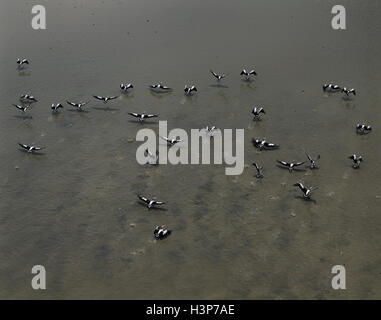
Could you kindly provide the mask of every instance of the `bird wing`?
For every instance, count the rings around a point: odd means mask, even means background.
[[[250,71],[249,74],[252,74],[257,75],[256,71],[254,69]]]
[[[148,118],[157,117],[158,115],[151,114],[147,114],[146,117]]]
[[[99,96],[93,95],[93,97],[99,100],[104,100],[105,98],[101,96]]]
[[[171,140],[166,137],[160,136],[161,138],[167,141],[169,141]]]
[[[288,163],[284,161],[276,160],[277,162],[285,166],[289,166],[289,163]]]
[[[112,100],[118,98],[118,96],[111,96],[107,99]]]
[[[294,163],[294,166],[299,166],[305,163],[304,161],[302,162],[298,162]]]
[[[265,142],[264,145],[267,147],[276,147],[278,146],[272,143]]]
[[[25,149],[29,149],[29,146],[25,144],[18,143],[21,147]]]
[[[154,201],[155,206],[156,205],[160,205],[165,204],[165,202],[159,201]]]
[[[218,77],[218,75],[214,72],[211,70],[210,71],[214,77],[215,76],[217,79]]]
[[[151,202],[150,201],[149,199],[141,195],[138,195],[138,198],[143,201],[147,203]]]
[[[67,101],[68,104],[76,107],[79,105],[73,102]]]
[[[17,109],[21,110],[25,109],[24,108],[18,105],[14,104],[11,105],[15,106]]]
[[[129,114],[135,117],[140,117],[140,114],[131,112],[129,112]]]

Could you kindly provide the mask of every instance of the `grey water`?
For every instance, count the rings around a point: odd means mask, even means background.
[[[0,134],[0,299],[381,299],[381,190],[380,186],[381,124],[381,44],[379,40],[381,3],[375,0],[341,1],[347,12],[347,30],[333,30],[331,25],[333,1],[291,0],[147,1],[46,0],[47,30],[34,30],[31,26],[33,1],[2,0],[0,4],[0,95],[1,99]],[[133,121],[127,112],[159,113],[159,120],[168,120],[168,128],[190,129],[214,125],[220,128],[245,129],[245,169],[241,175],[226,177],[223,165],[178,165],[140,166],[134,157],[140,143],[134,140],[140,128],[158,129],[157,120],[141,125]],[[313,155],[320,154],[319,169],[289,172],[277,166],[276,160],[305,161],[304,149]],[[327,81],[356,88],[358,95],[346,101],[341,94],[325,94],[321,87]],[[30,111],[32,118],[20,118],[20,112],[12,106],[22,93],[30,93],[38,99]],[[47,289],[36,291],[31,288],[31,269],[35,264],[46,267]],[[347,280],[347,290],[332,290],[333,265],[345,265]],[[132,82],[135,88],[130,93],[108,103],[109,109],[91,95],[120,95],[120,82]],[[166,202],[163,210],[149,210],[138,203],[137,192]],[[264,138],[281,146],[278,151],[259,151],[250,144],[253,137]],[[292,185],[298,181],[320,188],[313,193],[314,202],[300,199],[301,191]],[[19,151],[18,142],[33,143],[46,147],[38,156]],[[153,227],[164,223],[173,233],[163,241],[154,241]],[[174,89],[172,93],[156,95],[147,90],[149,85],[160,81]],[[243,82],[239,75],[242,68],[255,68],[259,75],[251,82]],[[74,112],[65,100],[80,101],[90,100],[83,113]],[[260,122],[252,122],[251,110],[257,104],[267,109]],[[359,170],[353,170],[348,155],[359,153],[365,158]],[[364,122],[374,126],[369,135],[356,135],[355,125]],[[195,84],[199,90],[192,98],[184,98],[184,84]],[[209,69],[229,75],[217,87]],[[27,57],[32,63],[22,71],[17,70],[17,57]],[[264,179],[255,179],[254,161],[263,167]],[[59,114],[51,115],[50,104],[66,103]]]

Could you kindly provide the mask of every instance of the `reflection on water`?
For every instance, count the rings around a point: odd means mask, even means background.
[[[379,84],[381,79],[379,29],[380,4],[374,0],[348,1],[347,31],[333,31],[330,26],[332,2],[300,1],[198,1],[194,2],[154,1],[50,1],[47,5],[47,30],[35,31],[29,25],[31,2],[9,0],[1,2],[1,42],[0,58],[2,110],[1,120],[0,225],[0,298],[163,298],[239,299],[332,298],[380,298],[380,203],[381,199],[379,158],[381,137],[376,126],[381,121]],[[217,165],[139,166],[135,159],[137,129],[144,128],[158,129],[157,124],[131,122],[128,112],[159,113],[161,120],[168,120],[168,128],[191,129],[214,125],[220,128],[245,128],[245,170],[241,176],[225,176],[223,167]],[[314,155],[321,154],[319,170],[304,169],[290,173],[277,167],[276,160],[301,161],[305,159],[304,151]],[[43,294],[34,292],[30,286],[32,265],[43,264],[47,271],[47,290]],[[330,286],[332,265],[346,265],[348,289],[344,292],[333,291]],[[23,92],[33,94],[39,100],[30,111],[31,118],[23,118],[12,105]],[[358,96],[347,100],[339,94],[324,94],[320,88],[326,81],[356,88]],[[137,202],[138,192],[166,201],[166,210],[149,211]],[[91,95],[118,95],[120,82],[134,84],[134,90],[105,105]],[[313,193],[314,202],[300,199],[300,190],[292,185],[298,181],[320,188]],[[33,155],[18,151],[17,142],[47,146],[42,156]],[[280,144],[280,150],[259,151],[250,144],[253,137]],[[153,227],[164,224],[174,232],[165,241],[153,241]],[[147,86],[160,81],[175,90],[165,94],[153,94]],[[239,75],[242,68],[255,68],[259,75],[252,81],[242,81]],[[253,122],[251,112],[253,105],[265,106],[266,114],[261,121]],[[360,170],[353,170],[348,155],[360,153],[365,159]],[[375,130],[367,135],[356,135],[355,125],[363,122],[371,124]],[[81,113],[66,104],[66,100],[90,102]],[[15,61],[22,56],[29,57],[31,65],[19,73]],[[192,97],[184,97],[184,84],[195,84],[199,91]],[[218,86],[210,69],[229,74]],[[263,167],[264,179],[255,179],[254,161]],[[51,115],[50,104],[64,103],[63,112]]]

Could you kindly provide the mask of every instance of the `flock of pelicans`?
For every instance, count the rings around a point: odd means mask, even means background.
[[[356,90],[338,86],[338,85],[330,83],[323,85],[323,91],[333,93],[343,92],[348,99],[350,95],[356,96]],[[34,96],[27,94],[22,94],[19,99],[22,105],[12,104],[25,114],[33,103],[38,101]],[[252,139],[253,146],[261,150],[266,150],[277,149],[279,146],[273,143],[258,139]],[[160,226],[156,226],[153,233],[156,239],[163,239],[171,234],[171,230],[165,229],[165,225]],[[304,199],[309,200],[311,196],[312,191],[319,187],[306,187],[302,182],[298,182],[293,185],[299,187],[303,194]],[[154,208],[155,206],[165,204],[165,202],[154,200],[138,194],[138,198],[145,203],[148,209]],[[141,123],[147,119],[159,116],[157,114],[151,114],[130,112],[129,115],[133,116]],[[296,167],[303,165],[307,161],[297,162],[291,162],[276,160],[283,167],[288,168],[290,172]],[[173,89],[160,83],[158,84],[150,85],[150,89],[157,92],[168,92]],[[372,129],[371,125],[361,124],[357,124],[356,128],[357,134],[368,134]],[[17,143],[30,154],[43,149],[44,148],[29,144]],[[348,157],[353,161],[353,168],[358,169],[364,158],[360,155],[354,154]],[[310,169],[318,169],[317,162],[320,158],[320,154],[314,157],[306,153],[307,158],[310,163]],[[254,107],[252,113],[254,116],[254,121],[261,121],[260,115],[266,113],[263,107]],[[84,111],[83,107],[91,101],[79,102],[66,101],[68,104],[76,108],[80,112]],[[254,70],[247,71],[243,69],[240,74],[248,82],[253,74],[255,77],[258,73]],[[107,102],[118,98],[118,96],[101,96],[93,95],[95,99],[102,101],[106,104]],[[126,93],[135,86],[130,83],[121,83],[120,86],[122,93]],[[185,95],[190,96],[193,92],[197,92],[196,86],[192,85],[184,87]],[[60,103],[53,103],[51,107],[52,113],[58,113],[60,109],[65,107]],[[260,179],[263,178],[262,168],[256,163],[252,163],[257,172],[256,178]],[[24,65],[29,65],[29,59],[17,59],[18,68],[21,69],[25,67]],[[170,145],[174,145],[182,140],[174,138],[162,137]],[[211,74],[219,81],[227,76],[226,74],[218,74],[211,70]],[[218,129],[214,126],[205,128],[207,133],[211,134]],[[156,164],[158,157],[151,154],[149,150],[146,150],[150,156],[155,158]]]

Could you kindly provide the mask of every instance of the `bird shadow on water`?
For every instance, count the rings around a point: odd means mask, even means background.
[[[31,116],[26,116],[28,115],[23,116],[19,115],[15,115],[14,117],[20,119],[26,120],[33,119],[33,117]]]
[[[254,91],[255,89],[256,91],[256,87],[252,86],[252,82],[245,82],[247,83],[242,83],[241,86],[241,88],[247,88]]]
[[[160,98],[159,99],[166,96],[170,95],[173,91],[172,90],[166,91],[158,91],[151,89],[150,90],[151,97],[152,96],[156,98]]]
[[[29,152],[21,148],[19,148],[19,151],[29,155],[38,156],[42,156],[46,154],[47,153],[41,152]]]
[[[72,112],[76,112],[81,114],[85,113],[89,113],[91,111],[85,110],[81,110],[71,109],[67,109],[67,111]]]
[[[151,125],[158,124],[158,121],[147,121],[141,122],[137,120],[128,120],[128,122],[133,123],[139,124],[142,125]]]
[[[119,108],[107,107],[91,107],[94,109],[104,111],[115,111],[120,110]]]
[[[295,196],[295,199],[300,199],[306,202],[310,202],[316,205],[317,203],[317,201],[313,199],[304,197],[302,196]]]
[[[124,98],[129,99],[134,98],[134,94],[132,93],[121,93],[121,96]]]
[[[229,88],[229,86],[221,84],[213,84],[211,85],[210,86],[210,87],[217,88]]]
[[[19,69],[19,76],[23,77],[24,76],[30,76],[31,74],[31,72],[30,71],[26,71],[22,69]]]

